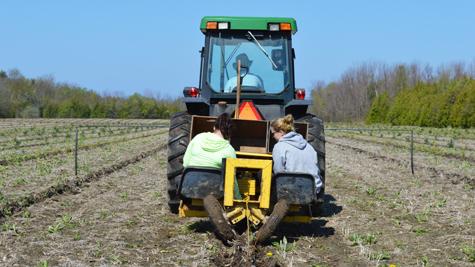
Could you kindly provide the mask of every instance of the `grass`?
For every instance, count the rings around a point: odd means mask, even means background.
[[[424,234],[428,233],[428,230],[424,228],[420,227],[417,227],[413,229],[412,232],[413,232],[418,236],[424,235]]]
[[[73,222],[73,220],[72,216],[68,214],[64,214],[59,221],[56,222],[52,225],[48,226],[48,233],[52,234],[61,232],[63,229],[68,228],[74,228],[76,225],[77,224]]]
[[[78,232],[77,234],[76,232],[73,238],[74,241],[78,241],[81,240],[81,234]]]
[[[48,267],[49,265],[47,260],[41,260],[37,265],[37,267]]]
[[[99,258],[103,256],[103,243],[100,241],[96,241],[96,245],[94,250],[93,252],[93,256],[97,258]]]
[[[389,252],[385,251],[381,251],[377,252],[374,252],[369,255],[369,259],[372,260],[380,261],[383,260],[390,260],[391,258],[391,256]]]
[[[5,232],[11,231],[11,232],[16,235],[19,234],[19,230],[17,228],[16,224],[12,223],[11,223],[6,222],[2,224],[2,231],[6,231]]]
[[[370,233],[362,235],[360,234],[355,233],[349,236],[349,240],[352,242],[352,246],[361,245],[371,245],[376,243],[377,241],[376,237],[375,235]]]
[[[287,252],[288,252],[292,251],[295,247],[295,245],[293,244],[289,244],[285,236],[284,235],[283,239],[278,241],[279,242],[274,242],[272,243],[273,247],[275,247],[278,253],[285,259],[286,257]]]
[[[121,265],[125,263],[125,262],[120,256],[116,255],[110,255],[109,257],[108,255],[108,260],[111,264],[116,265]]]
[[[138,224],[137,220],[134,218],[130,218],[132,219],[128,219],[126,222],[126,226],[129,228],[130,228]]]
[[[22,178],[18,178],[14,180],[12,184],[14,185],[12,186],[15,186],[24,185],[28,183],[28,182],[25,178],[21,177]]]
[[[437,200],[435,204],[436,207],[439,208],[445,207],[447,203],[447,199],[445,198],[441,198]]]
[[[425,267],[425,266],[429,266],[429,260],[427,256],[424,256],[420,259],[421,265]]]
[[[128,192],[122,192],[119,194],[120,198],[124,201],[127,201],[129,196]]]
[[[158,200],[162,197],[162,193],[158,191],[157,191],[153,193],[153,198],[157,200]]]
[[[417,222],[420,223],[424,223],[429,221],[429,219],[431,212],[428,210],[426,210],[420,213],[416,213],[414,216]]]
[[[473,246],[465,245],[461,247],[461,251],[465,254],[466,257],[469,262],[475,262],[475,246]]]
[[[31,212],[27,210],[24,210],[22,213],[22,217],[25,218],[30,218],[31,216]]]
[[[374,196],[375,195],[377,190],[373,187],[370,187],[366,189],[366,193],[370,196]]]

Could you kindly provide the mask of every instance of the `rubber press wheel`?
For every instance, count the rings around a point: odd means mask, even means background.
[[[235,234],[230,224],[224,215],[224,211],[218,200],[212,195],[207,195],[203,201],[204,207],[208,214],[211,223],[215,226],[217,235],[225,240],[232,240],[235,238]]]
[[[271,214],[268,218],[267,220],[258,231],[256,234],[255,242],[257,243],[265,241],[266,239],[270,237],[275,230],[276,228],[285,216],[289,208],[288,202],[284,199],[280,199],[277,203],[274,207],[274,208]]]

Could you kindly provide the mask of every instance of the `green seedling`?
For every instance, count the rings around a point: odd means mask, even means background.
[[[136,225],[139,223],[134,219],[128,219],[126,223],[127,227],[131,227]]]
[[[47,260],[41,260],[37,265],[37,267],[48,267],[49,265]]]
[[[16,234],[14,235],[19,234],[19,230],[17,229],[16,224],[12,223],[5,222],[2,226],[2,231],[12,231],[12,233]]]
[[[27,180],[24,178],[18,178],[14,180],[13,183],[14,186],[22,185],[27,184]]]
[[[27,210],[24,210],[22,213],[22,217],[25,218],[30,218],[31,216],[31,212]]]
[[[469,262],[475,262],[475,247],[467,245],[464,245],[461,249],[461,250],[466,256]]]
[[[128,199],[128,192],[123,192],[119,194],[120,198],[124,201],[127,201]]]
[[[366,193],[371,196],[374,196],[376,192],[376,189],[372,187],[370,187],[366,189]]]
[[[439,208],[445,207],[447,202],[447,199],[445,198],[440,198],[442,199],[438,199],[436,202],[435,206]]]
[[[429,261],[427,256],[423,256],[421,259],[421,263],[423,267],[424,265],[424,267],[429,265]]]
[[[416,219],[418,223],[423,223],[428,222],[430,214],[430,212],[428,211],[423,211],[425,212],[418,213],[413,216],[416,218]]]
[[[277,249],[279,253],[281,253],[284,259],[285,259],[286,255],[286,253],[291,251],[294,249],[294,245],[293,244],[289,244],[285,236],[284,236],[282,240],[279,240],[279,242],[273,242],[272,245]]]
[[[162,193],[158,191],[157,191],[153,193],[153,197],[158,200],[159,199],[162,197]]]
[[[48,226],[48,233],[51,233],[52,234],[60,232],[64,227],[64,225],[60,222],[58,222],[52,225]]]
[[[96,243],[96,247],[93,253],[94,256],[97,257],[102,257],[103,253],[102,248],[103,247],[102,242],[98,241]]]
[[[419,227],[412,230],[417,235],[419,236],[424,234],[428,232],[428,230],[424,228]]]
[[[77,241],[81,240],[81,236],[80,233],[75,233],[74,238],[73,236],[73,240]]]
[[[124,263],[124,261],[117,255],[110,255],[109,258],[110,263],[114,265],[120,265]]]
[[[385,251],[379,251],[381,252],[372,253],[370,254],[369,259],[372,260],[376,260],[378,261],[383,260],[387,260],[391,259],[391,256],[389,252]]]
[[[352,243],[352,246],[361,245],[371,245],[376,243],[376,237],[374,234],[370,234],[362,235],[355,233],[350,236],[349,239]]]
[[[447,145],[448,148],[453,148],[454,147],[454,143],[453,139],[450,139]]]
[[[65,227],[71,228],[75,226],[74,222],[73,224],[73,220],[72,216],[68,214],[64,214],[59,221],[52,225],[48,226],[48,233],[54,234],[55,233],[61,232]]]

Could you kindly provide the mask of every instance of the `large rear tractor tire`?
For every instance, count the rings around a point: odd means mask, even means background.
[[[285,199],[281,199],[275,205],[271,214],[267,219],[266,221],[257,232],[255,238],[255,243],[259,243],[264,241],[272,235],[276,228],[285,216],[289,208],[289,204],[288,203]]]
[[[208,214],[209,218],[211,222],[215,227],[217,235],[223,239],[223,240],[228,241],[235,239],[236,236],[230,224],[226,218],[222,207],[217,199],[212,195],[207,195],[203,201],[204,207]]]
[[[320,215],[324,212],[323,209],[324,202],[323,201],[325,182],[325,156],[326,158],[325,149],[324,122],[313,114],[306,114],[295,121],[308,123],[308,129],[307,140],[312,146],[316,150],[318,159],[318,165],[323,184],[323,188],[318,195],[318,199],[311,206],[313,216],[320,214]]]
[[[183,170],[183,157],[190,140],[191,115],[186,112],[179,112],[172,115],[170,122],[168,145],[168,163],[167,167],[168,189],[168,205],[171,212],[177,215],[180,201],[177,194],[177,190],[180,183]]]

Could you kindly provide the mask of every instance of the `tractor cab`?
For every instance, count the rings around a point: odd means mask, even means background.
[[[232,114],[235,108],[238,80],[240,80],[240,105],[251,102],[265,120],[270,120],[291,113],[297,118],[305,115],[309,102],[305,97],[304,89],[295,90],[294,73],[294,51],[292,47],[292,35],[297,32],[296,20],[289,18],[263,18],[241,17],[204,17],[201,22],[201,30],[205,36],[205,45],[201,51],[201,70],[199,87],[186,87],[184,91],[184,101],[192,114],[215,116],[225,112]],[[238,61],[240,65],[240,79],[238,79]]]

